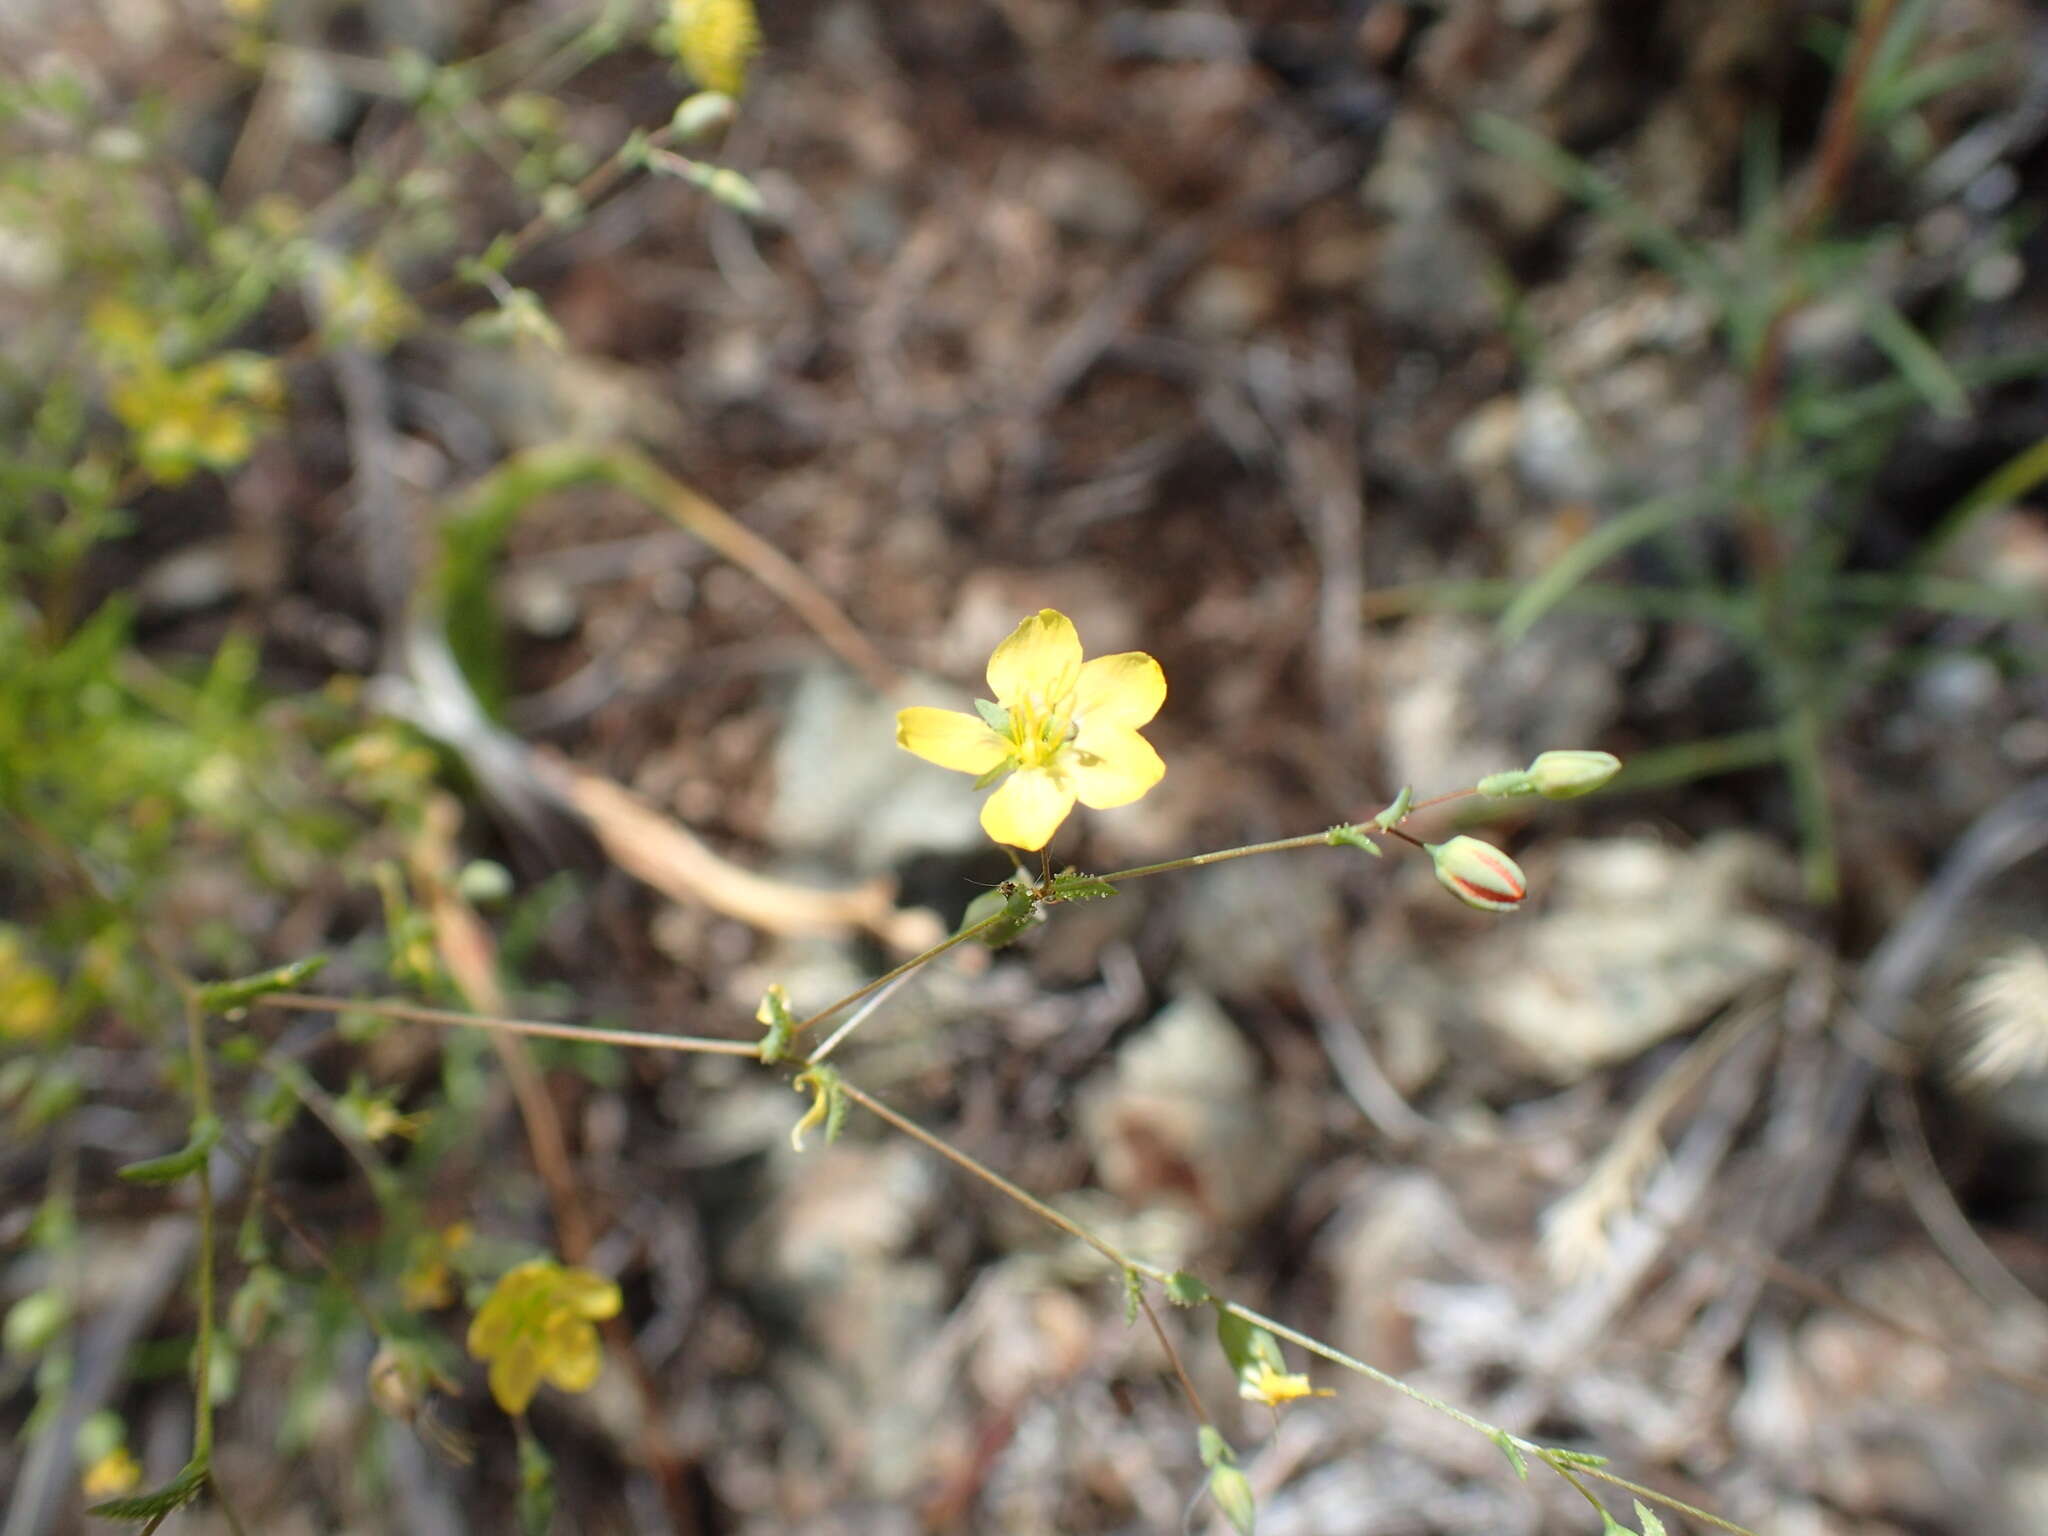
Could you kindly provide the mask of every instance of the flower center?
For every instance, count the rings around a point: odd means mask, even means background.
[[[1022,768],[1040,768],[1050,765],[1077,732],[1072,713],[1073,694],[1070,688],[1050,695],[1039,689],[1009,702],[1009,746],[1018,766]]]

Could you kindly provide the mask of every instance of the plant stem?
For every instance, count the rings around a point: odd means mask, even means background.
[[[1140,1292],[1139,1304],[1151,1327],[1157,1340],[1166,1354],[1182,1392],[1198,1422],[1206,1425],[1212,1422],[1175,1346],[1166,1332],[1149,1297]]]
[[[272,1006],[327,1013],[368,1012],[404,1021],[452,1028],[481,1027],[511,1034],[632,1048],[751,1057],[758,1056],[759,1046],[750,1042],[719,1038],[684,1036],[482,1015],[413,1005],[393,1000],[356,1000],[291,993],[273,993],[254,1000],[252,1006]]]
[[[1090,1247],[1119,1270],[1133,1269],[1163,1281],[1164,1271],[1130,1260],[1117,1247],[1091,1232],[967,1154],[896,1111],[852,1083],[842,1080],[842,1089],[847,1098],[860,1105],[888,1125],[987,1184],[1053,1226]]]
[[[961,930],[792,1026],[791,1037],[795,1039],[819,1023],[890,985],[957,946],[987,931],[1003,920],[1007,914],[1000,911]]]
[[[1097,878],[1113,883],[1184,869],[1204,866],[1260,854],[1288,851],[1320,846],[1330,846],[1327,831],[1187,856],[1172,860],[1110,872]]]
[[[194,1460],[208,1466],[208,1482],[213,1482],[210,1467],[214,1430],[210,1372],[215,1310],[215,1204],[209,1153],[196,1167],[199,1229],[197,1247],[198,1324],[192,1363],[195,1398]],[[195,1125],[213,1119],[213,1097],[204,1018],[196,986],[180,974],[176,979],[184,1015]]]

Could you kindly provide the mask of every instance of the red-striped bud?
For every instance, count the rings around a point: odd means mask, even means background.
[[[1461,835],[1441,844],[1425,845],[1432,858],[1437,879],[1466,905],[1481,909],[1499,911],[1514,909],[1527,895],[1527,883],[1522,871],[1504,852],[1477,838]]]

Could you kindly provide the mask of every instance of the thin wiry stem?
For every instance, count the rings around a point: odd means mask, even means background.
[[[750,1042],[719,1038],[684,1036],[493,1016],[419,1006],[395,1000],[355,1000],[282,992],[257,998],[254,1005],[333,1013],[368,1012],[403,1021],[450,1028],[482,1027],[510,1034],[634,1048],[751,1057],[759,1055],[759,1046]]]

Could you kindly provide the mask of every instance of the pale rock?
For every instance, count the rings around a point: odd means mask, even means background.
[[[1744,905],[1748,886],[1776,857],[1761,841],[1745,834],[1724,834],[1686,851],[1637,837],[1568,848],[1535,885],[1537,911],[1504,922],[1466,952],[1461,970],[1474,980],[1469,1000],[1477,1019],[1512,1043],[1548,1076],[1565,1084],[1695,1026],[1737,996],[1788,969],[1797,950],[1797,937],[1787,926]]]
[[[1301,1154],[1305,1127],[1279,1111],[1262,1081],[1256,1057],[1236,1026],[1210,996],[1192,990],[1175,999],[1120,1049],[1115,1060],[1082,1089],[1081,1125],[1104,1187],[1134,1206],[1181,1205],[1223,1229],[1237,1229],[1263,1213],[1291,1180]]]

